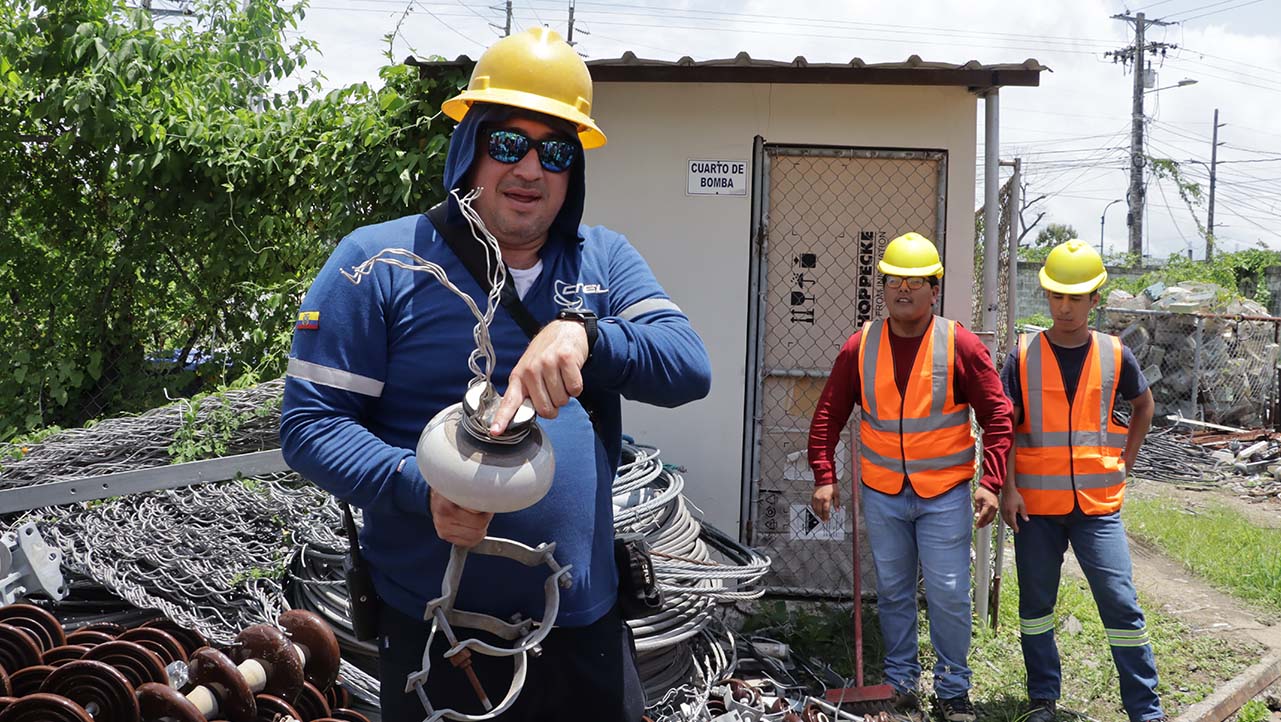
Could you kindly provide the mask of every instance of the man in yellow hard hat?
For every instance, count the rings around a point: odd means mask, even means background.
[[[1014,403],[1016,423],[1015,471],[1003,494],[1002,515],[1015,533],[1021,643],[1027,669],[1028,722],[1052,722],[1060,692],[1061,668],[1054,636],[1054,612],[1064,553],[1070,544],[1092,590],[1118,672],[1123,705],[1133,722],[1163,719],[1153,653],[1133,583],[1129,549],[1120,513],[1127,478],[1150,426],[1155,403],[1135,356],[1116,337],[1089,330],[1088,320],[1108,276],[1102,260],[1090,244],[1072,239],[1051,250],[1039,275],[1054,323],[1044,332],[1023,335],[1001,370],[1006,392]],[[1119,398],[1129,402],[1133,410],[1128,427],[1117,422],[1112,413]]]
[[[972,527],[983,527],[996,516],[1012,435],[1011,408],[983,341],[956,322],[935,315],[943,269],[935,244],[917,233],[908,233],[889,242],[878,267],[883,276],[888,319],[874,320],[849,337],[839,352],[811,423],[808,457],[816,479],[811,507],[824,521],[840,503],[833,463],[833,451],[855,405],[861,407],[859,480],[876,575],[879,620],[885,645],[884,675],[895,690],[894,705],[910,714],[919,713],[917,687],[921,670],[917,652],[917,568],[923,571],[932,643],[939,658],[934,669],[935,713],[948,722],[973,722],[976,714],[969,698],[971,674],[967,661],[971,637],[970,544]],[[971,498],[970,483],[975,475],[975,442],[971,429],[971,410],[983,429],[982,477]]]
[[[688,319],[663,290],[638,252],[618,232],[581,225],[585,198],[585,150],[605,145],[606,138],[592,117],[592,80],[580,56],[552,30],[538,27],[500,40],[479,58],[466,91],[444,103],[443,112],[459,122],[449,145],[443,188],[480,193],[471,206],[497,243],[516,293],[504,299],[488,328],[497,361],[492,380],[503,393],[488,431],[498,437],[526,399],[542,419],[538,425],[555,450],[555,476],[545,498],[524,510],[495,514],[469,510],[450,501],[420,472],[414,449],[425,422],[461,399],[474,375],[469,366],[475,317],[446,286],[430,276],[379,263],[356,285],[354,268],[387,251],[405,249],[442,268],[452,284],[485,307],[490,256],[481,254],[478,271],[464,257],[479,246],[456,198],[428,212],[357,230],[339,244],[304,300],[287,372],[281,423],[282,447],[289,465],[329,492],[363,510],[361,549],[380,599],[379,650],[382,720],[392,722],[422,721],[427,708],[406,680],[423,667],[430,626],[422,620],[429,600],[439,597],[452,544],[470,548],[488,534],[536,547],[549,541],[572,583],[561,589],[555,627],[524,667],[524,686],[501,720],[573,719],[576,709],[591,720],[638,722],[645,707],[631,631],[622,618],[613,535],[612,485],[621,453],[620,397],[672,407],[706,395],[710,382],[709,357]],[[471,554],[456,588],[455,608],[504,620],[544,618],[547,570],[488,555]],[[513,658],[475,654],[459,668],[443,658],[451,644],[443,633],[434,635],[423,690],[432,708],[476,716],[488,711],[472,681],[493,701],[502,700],[513,679]],[[466,629],[466,636],[510,648],[512,643]]]

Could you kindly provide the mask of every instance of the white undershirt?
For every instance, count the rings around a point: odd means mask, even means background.
[[[507,268],[510,275],[513,281],[519,298],[523,299],[529,289],[537,279],[543,267],[543,263],[540,258],[533,267],[526,269]]]

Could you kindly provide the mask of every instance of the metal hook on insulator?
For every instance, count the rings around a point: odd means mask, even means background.
[[[429,716],[423,722],[435,722],[446,718],[460,722],[480,722],[502,714],[513,704],[524,686],[528,653],[538,654],[540,644],[553,627],[559,611],[560,589],[572,586],[571,567],[558,565],[554,557],[555,543],[544,543],[535,548],[510,540],[488,537],[470,549],[454,546],[442,583],[442,595],[428,603],[424,617],[433,623],[424,649],[422,669],[408,677],[405,692],[416,693]],[[545,608],[541,622],[529,618],[512,624],[491,615],[457,610],[454,605],[468,553],[498,556],[513,560],[530,567],[545,565],[552,571],[544,583]],[[443,656],[465,671],[486,712],[480,715],[470,715],[451,709],[436,710],[428,698],[424,686],[431,667],[431,647],[437,632],[444,634],[451,646]],[[507,694],[494,706],[470,669],[470,655],[473,651],[487,656],[514,657],[513,678]],[[500,647],[472,638],[459,641],[454,630],[454,626],[481,630],[515,643],[510,647]]]

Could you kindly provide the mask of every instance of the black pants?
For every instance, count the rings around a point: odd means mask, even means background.
[[[542,655],[528,657],[526,682],[512,707],[497,719],[507,722],[562,722],[567,719],[591,719],[595,722],[639,722],[644,710],[644,696],[636,666],[634,638],[616,606],[590,626],[553,629],[542,642]],[[427,715],[416,694],[404,692],[406,677],[422,668],[422,655],[431,626],[383,604],[380,621],[380,662],[381,708],[383,722],[420,722]],[[464,673],[442,657],[449,648],[443,634],[438,633],[432,645],[431,668],[424,688],[435,710],[450,708],[470,715],[485,712]],[[472,667],[492,704],[498,705],[511,685],[514,657],[494,657],[472,652]],[[498,646],[510,647],[511,643],[474,630],[457,629],[458,638],[476,637]]]

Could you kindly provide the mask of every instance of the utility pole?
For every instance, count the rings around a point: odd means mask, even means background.
[[[566,42],[572,46],[574,43],[573,39],[574,25],[574,20],[575,0],[569,0],[568,15],[568,30]]]
[[[1175,23],[1149,19],[1141,12],[1132,16],[1127,13],[1111,17],[1133,23],[1135,30],[1135,43],[1131,46],[1106,53],[1117,62],[1132,62],[1133,80],[1130,184],[1127,196],[1129,207],[1127,222],[1129,229],[1129,252],[1138,258],[1142,259],[1142,225],[1144,206],[1143,171],[1146,164],[1146,155],[1144,149],[1144,109],[1143,96],[1147,65],[1146,54],[1160,52],[1163,56],[1168,49],[1174,49],[1176,45],[1157,42],[1147,43],[1144,38],[1147,26],[1167,26]]]
[[[1218,130],[1221,126],[1219,122],[1219,109],[1215,108],[1214,112],[1213,123],[1211,160],[1209,170],[1209,201],[1207,217],[1207,224],[1205,254],[1205,259],[1207,263],[1212,260],[1214,249],[1214,216],[1216,181],[1216,174],[1218,138]]]
[[[505,6],[505,18],[506,16],[504,31],[504,37],[510,36],[511,32],[513,13],[513,4],[512,0],[506,0]]]

